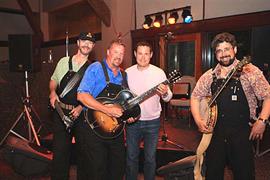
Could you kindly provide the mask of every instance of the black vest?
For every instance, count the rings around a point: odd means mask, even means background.
[[[126,72],[122,72],[121,70],[122,79],[123,77],[122,84],[122,85],[115,84],[110,82],[110,81],[106,67],[105,63],[102,61],[101,63],[104,74],[106,79],[106,83],[107,83],[105,87],[99,94],[97,97],[106,97],[113,98],[122,90],[128,87],[127,86]]]

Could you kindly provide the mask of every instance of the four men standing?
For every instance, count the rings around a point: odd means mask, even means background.
[[[166,78],[165,71],[149,63],[153,54],[152,47],[146,42],[138,42],[134,52],[137,64],[129,68],[124,72],[120,67],[124,57],[125,47],[119,40],[112,41],[108,47],[106,57],[103,61],[93,63],[88,67],[80,84],[66,95],[72,100],[58,97],[68,83],[71,66],[75,72],[85,63],[88,56],[94,46],[94,40],[85,34],[79,36],[78,45],[78,53],[70,59],[66,58],[60,60],[50,81],[50,102],[54,108],[55,101],[62,103],[64,107],[74,107],[66,111],[74,119],[78,119],[78,123],[75,123],[74,129],[76,140],[78,144],[78,170],[82,170],[77,176],[82,179],[110,179],[119,180],[123,179],[126,161],[126,180],[137,180],[140,140],[144,141],[145,160],[144,165],[144,178],[148,180],[154,180],[156,167],[156,149],[160,125],[160,115],[161,109],[160,98],[167,102],[171,99],[172,93],[168,85],[161,84]],[[251,143],[250,139],[262,139],[266,121],[269,117],[270,101],[270,87],[259,69],[248,63],[240,73],[229,82],[228,86],[217,99],[218,113],[218,119],[206,157],[207,173],[207,179],[223,179],[225,161],[229,159],[236,179],[255,179],[254,167]],[[127,156],[125,154],[124,133],[113,139],[105,140],[97,136],[86,122],[85,118],[81,118],[83,106],[94,111],[98,111],[110,117],[117,119],[123,115],[124,109],[116,104],[107,105],[98,101],[98,97],[114,98],[121,90],[128,88],[137,95],[141,94],[158,84],[156,92],[143,100],[140,104],[141,113],[139,117],[131,118],[127,120],[126,134]],[[239,62],[235,57],[237,50],[236,42],[234,36],[228,33],[223,33],[216,36],[212,43],[219,64],[212,70],[207,71],[199,80],[192,94],[191,109],[196,123],[202,133],[210,133],[209,129],[200,114],[200,100],[205,97],[210,96],[216,91],[231,70]],[[54,169],[52,175],[52,179],[68,179],[67,170],[69,163],[71,134],[67,133],[64,126],[59,117],[55,117],[54,138],[54,159],[53,163]],[[255,117],[256,98],[264,101],[262,109],[258,119],[253,125],[251,129],[248,125],[248,120]],[[57,178],[57,174],[62,174],[61,178]],[[57,166],[58,162],[64,166]]]

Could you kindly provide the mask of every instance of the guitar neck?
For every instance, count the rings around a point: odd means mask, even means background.
[[[245,59],[247,58],[245,58],[240,62],[230,71],[228,75],[225,79],[225,81],[216,92],[212,97],[209,102],[208,105],[209,107],[212,106],[212,105],[215,101],[216,99],[225,87],[236,72],[239,68],[241,68],[249,62]]]
[[[61,107],[60,106],[58,101],[55,101],[55,108],[59,115],[60,115],[61,119],[63,119],[65,115]]]
[[[130,105],[134,105],[138,104],[143,101],[146,97],[150,96],[154,93],[155,93],[156,90],[160,84],[164,84],[166,85],[170,83],[168,80],[166,80],[162,82],[150,89],[139,96],[136,97],[132,99],[129,103]]]

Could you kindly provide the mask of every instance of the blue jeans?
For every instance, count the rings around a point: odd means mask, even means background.
[[[137,180],[139,161],[140,145],[140,141],[143,140],[144,142],[144,179],[147,180],[154,180],[155,178],[156,162],[156,150],[160,125],[160,120],[159,118],[148,121],[138,121],[133,124],[127,125],[126,132],[127,153],[126,170],[126,180]]]

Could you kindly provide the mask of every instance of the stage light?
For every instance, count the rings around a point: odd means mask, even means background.
[[[171,24],[175,24],[179,17],[178,13],[175,11],[176,12],[172,12],[169,17],[168,19],[168,23]]]
[[[153,21],[151,17],[149,16],[145,16],[145,20],[143,24],[143,28],[145,29],[149,29],[150,28]]]
[[[157,15],[156,16],[156,17],[154,21],[153,26],[159,28],[162,24],[162,22],[163,18],[161,14]]]
[[[189,9],[183,9],[182,16],[184,24],[185,23],[191,23],[193,19],[191,14],[191,10]]]
[[[183,23],[178,21],[181,12],[182,12],[183,22],[184,23],[191,23],[193,20],[191,13],[191,6],[187,6],[178,8],[175,9],[167,10],[160,12],[149,14],[145,15],[145,20],[142,26],[143,26],[144,29],[148,29],[152,27],[160,28],[163,25],[167,26],[167,25],[179,23]],[[164,22],[163,20],[164,17]]]

